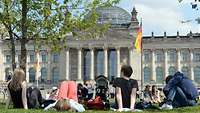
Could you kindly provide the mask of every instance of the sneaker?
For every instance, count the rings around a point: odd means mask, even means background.
[[[173,108],[173,106],[171,105],[169,105],[165,103],[165,104],[162,105],[161,109],[168,110],[174,109]]]

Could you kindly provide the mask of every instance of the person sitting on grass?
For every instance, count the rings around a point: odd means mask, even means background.
[[[8,97],[6,105],[6,108],[8,108],[11,101],[13,102],[13,108],[21,108],[28,109],[27,98],[27,91],[26,93],[27,88],[27,84],[25,78],[25,74],[23,70],[19,68],[14,70],[14,74],[12,78],[8,83],[8,87],[7,85],[8,91],[7,89],[8,93]]]
[[[193,81],[187,78],[187,77],[182,74],[184,73],[176,72],[174,75],[174,76],[169,75],[166,79],[166,85],[163,90],[164,93],[166,97],[166,102],[162,105],[161,109],[173,109],[173,107],[193,106],[197,105],[197,101],[196,100],[198,96],[198,91],[197,89],[192,82]]]
[[[156,103],[157,104],[161,103],[160,95],[160,91],[157,89],[156,85],[153,85],[152,88],[151,93],[152,99],[152,103]]]
[[[150,85],[146,85],[143,93],[143,98],[144,96],[143,101],[147,103],[152,103],[152,99],[151,86]]]
[[[132,110],[136,109],[134,108],[136,99],[136,93],[138,89],[138,84],[137,80],[133,79],[130,78],[132,73],[133,73],[133,71],[131,67],[132,66],[127,65],[123,65],[121,68],[121,76],[120,78],[116,78],[113,83],[113,85],[115,88],[116,95],[115,96],[115,102],[117,111],[123,111],[123,108],[128,108]]]

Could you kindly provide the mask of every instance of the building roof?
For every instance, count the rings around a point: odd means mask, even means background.
[[[100,7],[96,9],[98,10],[96,10],[99,16],[98,23],[103,24],[108,23],[112,25],[110,26],[115,28],[116,26],[117,28],[120,27],[128,27],[130,25],[131,21],[131,14],[127,12],[127,11],[121,8],[116,6],[111,6],[113,7]]]

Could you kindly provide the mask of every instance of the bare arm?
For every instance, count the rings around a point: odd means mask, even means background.
[[[6,103],[6,110],[8,108],[11,101],[11,97],[10,92],[7,86],[7,91],[8,97]]]
[[[130,104],[131,102],[130,109],[134,110],[135,103],[136,99],[136,96],[137,88],[132,88],[131,97],[130,102],[131,100]]]
[[[22,83],[22,101],[24,108],[24,109],[28,109],[27,102],[27,96],[26,95],[27,91],[26,93],[27,87],[27,85],[25,81],[23,82]]]
[[[117,87],[116,87],[116,98],[118,105],[118,110],[121,110],[123,107],[122,103],[122,99],[121,88]]]

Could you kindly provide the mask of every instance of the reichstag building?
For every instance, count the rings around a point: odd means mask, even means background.
[[[102,75],[106,76],[110,80],[114,77],[119,77],[121,65],[128,64],[132,66],[134,70],[133,77],[139,81],[141,81],[141,66],[139,66],[141,63],[140,53],[137,53],[134,47],[134,42],[136,37],[138,26],[138,22],[136,18],[137,13],[134,7],[132,13],[130,13],[119,7],[115,6],[107,8],[98,8],[97,12],[99,15],[98,23],[110,23],[110,27],[107,33],[102,37],[94,39],[82,40],[81,38],[77,38],[70,36],[66,37],[67,39],[67,47],[62,50],[58,53],[51,52],[49,48],[43,45],[40,50],[40,67],[39,80],[38,78],[40,84],[46,84],[57,85],[59,81],[64,79],[71,80],[81,81],[90,80],[94,80],[96,76]],[[0,70],[0,74],[1,80],[5,80],[9,74],[12,68],[11,65],[11,51],[8,46],[9,40],[1,40],[0,45],[0,63],[1,67]],[[27,45],[27,68],[26,72],[27,74],[26,78],[29,83],[35,83],[37,79],[36,76],[36,72],[34,66],[36,58],[33,41],[30,40]],[[19,66],[20,50],[20,44],[18,41],[16,44],[16,62]]]
[[[189,78],[197,85],[199,86],[200,82],[200,35],[198,34],[194,34],[191,32],[186,36],[180,36],[178,31],[176,36],[167,36],[165,31],[163,36],[154,36],[153,32],[151,36],[143,37],[143,44],[144,48],[143,53],[143,71],[144,83],[146,84],[153,83],[151,84],[156,84],[161,86],[164,84],[164,80],[168,75],[172,75],[177,71],[179,71],[183,73]]]
[[[107,8],[98,8],[97,11],[99,15],[98,24],[109,22],[111,26],[107,33],[103,37],[94,39],[83,40],[79,38],[75,38],[71,36],[66,37],[67,39],[67,47],[62,50],[58,53],[52,52],[48,47],[44,46],[40,49],[40,59],[39,84],[57,85],[59,81],[64,79],[82,82],[86,80],[94,80],[96,76],[102,75],[106,76],[110,81],[112,77],[119,77],[121,65],[126,64],[131,65],[134,71],[132,77],[139,81],[139,86],[142,82],[143,85],[150,84],[156,84],[162,87],[164,83],[165,76],[172,75],[177,71],[181,71],[192,80],[193,80],[196,85],[200,84],[200,35],[191,33],[186,36],[180,36],[178,32],[176,36],[168,36],[165,32],[163,36],[154,36],[153,32],[150,36],[143,37],[143,47],[142,62],[141,59],[141,54],[136,51],[134,44],[139,25],[135,8],[130,13],[119,7],[114,6]],[[8,46],[9,40],[0,40],[0,80],[4,81],[9,74],[12,68],[11,61],[11,51]],[[29,41],[27,45],[27,68],[26,72],[27,74],[26,78],[29,83],[35,83],[37,79],[36,76],[36,72],[34,66],[36,57],[33,42]],[[18,41],[16,44],[16,62],[19,66],[20,50],[20,45]]]

